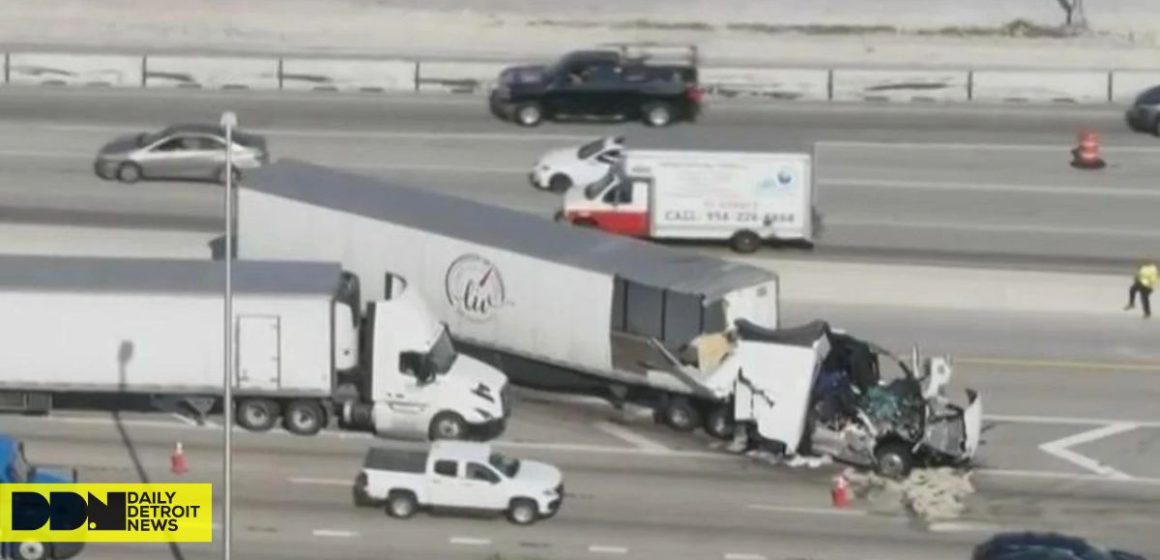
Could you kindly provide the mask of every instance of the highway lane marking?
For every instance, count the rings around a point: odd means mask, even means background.
[[[1103,439],[1135,430],[1140,427],[1137,423],[1118,422],[1041,444],[1038,448],[1042,451],[1108,478],[1119,480],[1129,480],[1134,478],[1125,473],[1091,458],[1071,450],[1070,447]]]
[[[313,536],[318,537],[341,538],[354,538],[359,536],[358,532],[346,530],[322,529],[314,529],[312,532]]]
[[[627,554],[629,549],[625,547],[598,545],[589,545],[588,552],[596,554]]]
[[[622,440],[635,446],[642,451],[656,453],[666,453],[671,451],[669,448],[644,436],[631,431],[621,426],[607,422],[596,422],[594,426],[605,433]]]
[[[1160,428],[1160,421],[1156,421],[1125,419],[1107,419],[1080,417],[1021,415],[986,414],[985,420],[1009,423],[1083,426],[1104,426],[1121,423],[1130,423],[1138,427],[1149,428]]]
[[[725,553],[723,556],[724,560],[767,560],[767,557],[763,555],[750,553]]]
[[[926,530],[933,532],[946,533],[969,532],[1000,532],[1002,527],[992,524],[973,522],[935,522],[927,525]]]
[[[810,507],[788,506],[783,506],[763,504],[749,504],[746,509],[783,513],[789,513],[815,515],[857,516],[867,516],[870,512],[865,510],[853,509],[833,509]]]
[[[977,182],[935,181],[890,179],[844,178],[833,178],[827,179],[817,178],[819,186],[840,187],[898,189],[936,191],[993,192],[1029,194],[1071,195],[1084,196],[1140,198],[1160,198],[1160,189],[1148,188],[1094,187],[1017,184],[997,184]]]
[[[838,148],[855,148],[901,150],[950,150],[959,151],[982,150],[1044,152],[1058,152],[1067,154],[1075,145],[1054,144],[966,143],[914,142],[887,142],[865,141],[827,140],[818,140],[814,146],[828,146]],[[1114,152],[1150,155],[1160,154],[1160,148],[1153,147],[1135,146],[1109,145],[1105,144],[1100,148],[1107,152]]]
[[[1119,479],[1093,474],[1081,474],[1061,472],[1021,470],[1015,469],[997,469],[985,468],[972,471],[977,475],[1019,478],[1028,478],[1077,482],[1123,483],[1156,486],[1160,486],[1160,478],[1144,477],[1133,477],[1129,479]]]
[[[492,540],[488,539],[465,537],[452,537],[448,540],[452,544],[470,546],[485,546],[491,544]]]
[[[349,480],[325,478],[305,477],[290,477],[286,480],[294,484],[313,485],[338,486],[352,486],[353,482]]]
[[[831,226],[901,229],[918,229],[942,231],[951,230],[979,233],[1012,233],[1058,235],[1084,235],[1127,238],[1160,239],[1160,229],[1152,230],[1048,226],[1040,226],[1016,224],[986,224],[935,222],[866,220],[846,218],[831,218],[825,221]]]
[[[1048,360],[1001,358],[971,357],[954,357],[955,362],[966,364],[1006,366],[1032,368],[1049,368],[1110,371],[1139,372],[1160,373],[1160,363],[1129,363],[1091,362],[1068,360]]]

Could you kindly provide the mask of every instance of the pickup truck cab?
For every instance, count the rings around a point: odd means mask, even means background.
[[[32,483],[49,484],[72,483],[78,481],[75,469],[68,473],[56,472],[41,466],[34,466],[27,461],[24,450],[24,443],[8,435],[0,435],[0,463],[3,467],[0,477],[0,484],[21,484]],[[77,556],[83,548],[83,543],[47,543],[27,541],[23,542],[0,542],[0,558],[8,558],[18,560],[66,560]]]
[[[555,515],[561,506],[563,494],[562,473],[555,467],[544,463],[511,458],[496,452],[486,443],[442,440],[434,443],[426,450],[416,449],[373,447],[368,450],[362,468],[355,481],[353,492],[356,506],[385,507],[387,514],[402,519],[411,517],[420,509],[454,510],[505,514],[515,524],[528,525]]]

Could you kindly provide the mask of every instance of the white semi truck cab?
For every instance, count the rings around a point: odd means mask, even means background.
[[[457,352],[445,323],[437,321],[417,292],[406,289],[404,282],[396,281],[395,286],[402,285],[389,299],[370,303],[359,325],[355,325],[350,312],[345,310],[336,317],[336,340],[358,341],[358,350],[336,350],[336,359],[349,368],[357,368],[358,399],[345,400],[342,405],[341,421],[348,426],[371,428],[377,435],[400,438],[455,439],[476,438],[489,439],[501,433],[511,412],[507,377],[492,366]],[[347,354],[359,357],[353,361]]]

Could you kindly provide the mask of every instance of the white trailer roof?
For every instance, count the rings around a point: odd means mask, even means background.
[[[594,230],[564,226],[534,215],[393,182],[340,171],[292,159],[283,159],[271,165],[248,173],[241,182],[242,188],[505,250],[548,261],[615,276],[663,289],[715,298],[740,288],[746,288],[776,279],[776,275],[765,269],[660,246],[652,243]]]
[[[0,289],[40,291],[194,293],[224,293],[224,261],[198,260],[38,256],[24,255],[0,255]],[[323,295],[335,294],[340,286],[342,267],[337,263],[273,261],[235,261],[233,267],[233,290],[243,293]]]

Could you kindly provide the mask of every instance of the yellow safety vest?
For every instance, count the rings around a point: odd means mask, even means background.
[[[1137,279],[1141,285],[1150,288],[1154,288],[1160,276],[1160,271],[1155,264],[1150,264],[1141,267],[1138,272]]]

